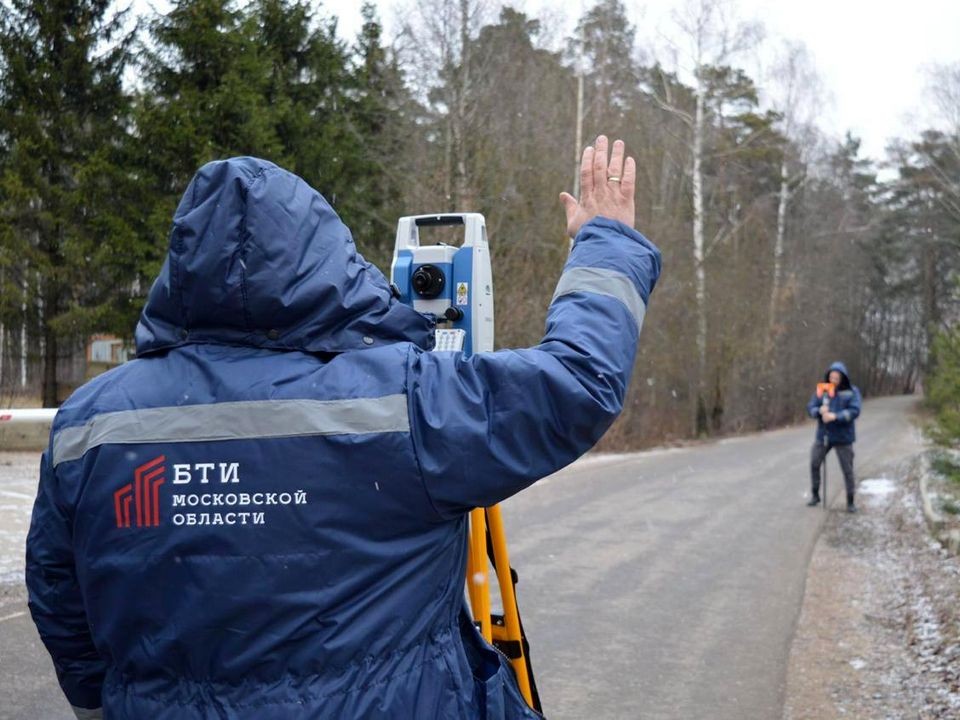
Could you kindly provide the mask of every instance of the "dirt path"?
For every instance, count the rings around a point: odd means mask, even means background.
[[[960,718],[960,559],[947,554],[927,533],[920,508],[917,483],[911,466],[900,464],[861,482],[859,500],[862,512],[854,517],[834,509],[829,517],[812,556],[801,614],[789,659],[783,720],[826,720],[845,717],[857,720]]]

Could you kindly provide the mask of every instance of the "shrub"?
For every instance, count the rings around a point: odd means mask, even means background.
[[[950,481],[960,484],[960,466],[952,459],[948,456],[942,453],[936,453],[931,460],[931,468],[938,474]]]
[[[927,401],[934,414],[934,421],[931,433],[936,441],[944,445],[954,447],[960,444],[960,327],[955,327],[938,335],[933,344],[931,359],[931,370],[927,380]]]

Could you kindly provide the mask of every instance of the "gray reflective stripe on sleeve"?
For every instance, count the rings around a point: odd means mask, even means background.
[[[324,401],[302,399],[229,402],[198,405],[175,406],[105,413],[94,417],[85,424],[60,430],[53,439],[53,465],[80,458],[90,449],[108,443],[122,444],[207,441],[316,435],[409,432],[406,396],[401,393],[382,397]]]
[[[641,330],[645,312],[645,304],[631,279],[622,273],[604,268],[586,267],[575,267],[567,270],[562,274],[554,294],[553,301],[564,295],[579,292],[587,292],[604,295],[615,298],[624,304],[633,316],[637,324],[638,334]]]
[[[75,706],[71,706],[77,720],[103,720],[103,713],[102,708],[90,709],[80,708]]]

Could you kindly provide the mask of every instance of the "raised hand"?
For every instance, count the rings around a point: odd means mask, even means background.
[[[636,164],[633,157],[624,158],[624,142],[618,139],[613,144],[612,153],[608,161],[608,138],[600,134],[596,140],[594,146],[585,148],[582,155],[580,171],[580,200],[565,192],[559,194],[566,213],[568,235],[573,238],[585,222],[599,215],[619,221],[633,228],[635,220],[635,204]]]

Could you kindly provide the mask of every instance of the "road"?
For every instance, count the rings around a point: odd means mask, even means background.
[[[583,461],[520,494],[504,505],[512,564],[520,571],[519,599],[544,708],[551,719],[696,720],[774,720],[782,716],[788,652],[802,601],[807,566],[825,514],[820,508],[808,508],[808,456],[814,433],[811,424],[683,448]],[[908,416],[916,401],[910,397],[868,401],[858,425],[857,476],[864,479],[920,449]],[[829,470],[832,513],[846,506],[839,466],[831,452]]]
[[[633,454],[590,457],[541,482],[503,505],[513,563],[520,573],[519,596],[544,706],[551,720],[595,718],[650,719],[772,720],[781,717],[788,653],[802,600],[807,565],[825,513],[804,506],[808,489],[807,460],[812,437],[812,424],[709,443]],[[0,718],[63,719],[72,717],[58,692],[51,667],[27,616],[18,579],[22,570],[22,546],[36,476],[33,455],[0,454],[0,699]],[[916,401],[908,397],[869,401],[858,424],[857,473],[865,479],[918,450],[919,441],[908,417]],[[842,480],[836,460],[830,456],[830,492],[834,513],[843,509]]]

